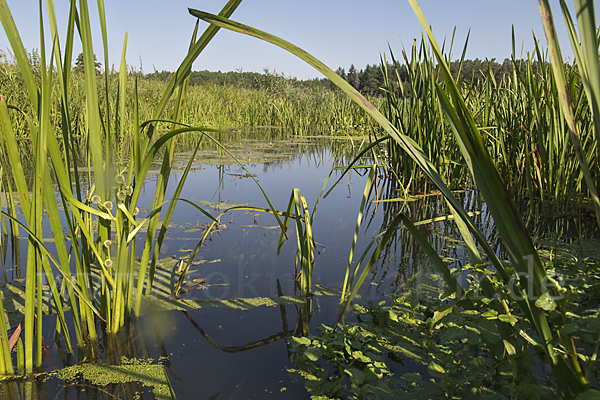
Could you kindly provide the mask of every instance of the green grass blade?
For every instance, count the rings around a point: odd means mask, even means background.
[[[89,143],[89,148],[94,150],[90,151],[91,162],[94,173],[94,182],[96,186],[97,193],[103,201],[109,200],[106,184],[105,167],[103,153],[97,149],[103,149],[103,141],[104,131],[99,110],[98,94],[93,46],[92,43],[91,28],[87,0],[80,0],[80,22],[79,26],[81,37],[83,51],[85,88],[86,98],[86,112],[85,127],[88,135]],[[107,238],[102,237],[102,241]]]
[[[376,168],[377,167],[373,166],[366,181],[361,202],[358,213],[352,242],[350,250],[348,262],[341,295],[340,300],[342,303],[346,297],[346,293],[350,277],[350,271],[353,259],[355,247],[357,242],[359,232],[363,214],[368,200],[371,189],[371,185],[375,178]],[[352,282],[354,279],[354,274],[352,277]]]
[[[552,62],[553,75],[559,95],[559,103],[569,130],[570,137],[572,142],[583,173],[585,178],[585,181],[593,201],[597,222],[600,227],[600,200],[595,182],[592,176],[583,150],[572,107],[572,103],[569,91],[566,84],[562,58],[551,11],[547,0],[539,0],[541,14],[547,41],[548,41],[550,57]],[[586,77],[585,70],[582,70],[582,75]],[[590,81],[588,87],[592,86]]]
[[[0,20],[10,44],[12,51],[15,56],[29,96],[34,111],[37,112],[38,106],[38,100],[39,92],[28,57],[13,19],[6,0],[0,0]]]
[[[4,299],[4,295],[0,294],[0,316],[3,316],[0,319],[0,344],[1,348],[0,357],[0,374],[7,374],[11,375],[14,374],[14,370],[12,360],[8,343],[8,336],[6,324],[4,316],[5,315],[3,303]]]
[[[588,0],[575,0],[575,11],[577,18],[580,36],[579,34],[584,62],[578,65],[581,75],[587,78],[588,85],[585,86],[587,98],[592,111],[594,121],[595,133],[597,142],[600,142],[600,61],[598,57],[598,48],[597,25],[594,7],[594,1]],[[563,7],[563,12],[568,11],[567,7]]]

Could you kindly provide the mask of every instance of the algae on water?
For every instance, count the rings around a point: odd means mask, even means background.
[[[95,386],[107,386],[113,384],[124,384],[132,382],[136,382],[145,387],[151,387],[155,398],[161,400],[174,399],[175,397],[164,368],[162,364],[153,364],[152,359],[130,359],[123,357],[120,365],[111,365],[92,363],[81,364],[64,368],[45,375],[44,380],[57,379],[62,380],[67,382],[82,379]]]

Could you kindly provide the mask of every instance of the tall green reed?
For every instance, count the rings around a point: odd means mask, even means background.
[[[222,86],[202,83],[188,87],[181,122],[193,126],[227,127],[232,126],[283,126],[296,135],[362,135],[369,129],[367,115],[344,95],[331,89],[305,88],[290,78],[276,77],[283,82],[272,88],[250,88],[239,86]],[[118,126],[113,117],[112,124],[115,129],[124,126],[124,133],[128,138],[135,131],[133,103],[138,102],[139,120],[144,121],[152,119],[156,105],[160,100],[169,83],[130,72],[124,75],[111,71],[98,75],[97,83],[99,96],[98,103],[103,115],[112,111],[119,116]],[[58,79],[53,80],[54,90],[60,91],[66,88],[66,96],[71,99],[68,111],[71,128],[71,139],[78,144],[85,136],[85,109],[75,105],[85,102],[85,77],[83,73],[69,71],[68,84],[61,88]],[[14,61],[0,62],[0,88],[8,97],[8,103],[22,109],[29,109],[25,87]],[[50,114],[53,125],[57,127],[61,124],[62,112],[59,96],[52,96]],[[20,116],[12,116],[16,137],[28,138],[26,120]],[[164,106],[164,115],[171,115],[178,106],[176,97],[171,97]],[[121,146],[127,146],[127,140],[121,140],[121,129],[116,129],[115,145],[119,148],[116,154],[121,154]],[[159,131],[167,131],[171,128],[167,122],[157,123]],[[128,105],[123,109],[112,110],[117,102]],[[34,60],[32,66],[33,71],[39,70],[39,62]],[[126,86],[118,81],[125,78]],[[265,75],[265,80],[271,80],[270,75]],[[126,90],[119,91],[120,86]],[[375,98],[376,103],[382,100]],[[78,157],[82,163],[84,158]]]
[[[581,110],[573,100],[572,85],[564,68],[556,34],[551,10],[547,1],[540,0],[539,5],[552,62],[552,75],[556,83],[558,102],[567,125],[567,129],[593,205],[597,221],[600,226],[600,198],[598,197],[597,182],[592,176],[590,169],[591,164],[597,169],[597,161],[592,163],[590,158],[586,157],[585,144],[592,135],[597,139],[593,142],[594,156],[598,154],[598,144],[600,137],[600,63],[597,56],[598,48],[598,39],[596,30],[594,5],[592,1],[579,0],[575,1],[576,13],[580,31],[578,36],[568,8],[565,2],[561,0],[561,7],[574,54],[577,62],[577,68],[582,83],[593,120],[593,128],[589,122],[575,117],[575,112]]]
[[[24,372],[30,373],[42,364],[42,278],[47,279],[58,314],[59,328],[68,351],[72,351],[71,338],[63,310],[63,302],[54,277],[54,270],[62,275],[66,286],[68,303],[71,308],[77,344],[83,346],[96,340],[98,320],[102,321],[107,332],[117,332],[123,325],[127,316],[138,315],[143,289],[151,290],[145,279],[151,254],[153,256],[150,272],[154,267],[164,234],[155,241],[155,233],[162,208],[177,136],[186,132],[223,131],[212,128],[194,128],[180,123],[191,63],[219,29],[211,25],[197,41],[194,32],[190,51],[172,81],[168,84],[152,120],[140,122],[137,93],[134,92],[132,144],[120,159],[114,152],[115,141],[124,137],[130,123],[127,119],[127,73],[125,61],[127,36],[124,41],[115,99],[109,98],[109,70],[104,71],[104,92],[100,92],[95,69],[88,1],[82,0],[78,4],[72,0],[64,51],[60,46],[53,2],[47,1],[47,16],[52,36],[51,59],[47,63],[44,37],[42,7],[40,2],[41,53],[39,82],[23,47],[6,2],[0,2],[0,20],[9,38],[27,93],[28,101],[25,108],[8,105],[4,97],[0,97],[0,118],[6,163],[11,166],[5,178],[14,181],[26,220],[25,224],[19,222],[14,214],[2,214],[21,225],[29,235],[25,297],[24,352]],[[82,40],[85,73],[83,78],[85,103],[83,115],[72,116],[74,98],[70,97],[71,67],[75,25]],[[155,156],[164,150],[164,154],[152,210],[144,220],[136,217],[143,184]],[[33,183],[29,183],[24,175],[11,113],[26,119],[34,157]],[[168,120],[169,130],[165,133],[157,133],[156,126],[170,97],[176,92],[176,106]],[[135,281],[135,235],[148,223],[141,264]],[[42,242],[44,210],[54,238],[56,259]],[[72,143],[73,128],[84,134],[88,145],[84,154],[77,153]],[[108,50],[103,2],[99,2],[98,7],[106,66]],[[60,123],[52,120],[50,110],[56,94],[54,81],[58,81]],[[163,220],[167,226],[184,180],[180,184]],[[232,0],[222,10],[222,16],[229,17],[240,2]],[[58,185],[58,200],[66,211],[66,223],[61,221],[53,181]],[[5,350],[7,337],[5,327],[0,326],[0,342]],[[10,373],[12,361],[4,357],[3,371]],[[89,185],[84,193],[79,181],[85,174]],[[69,232],[71,238],[70,249],[65,240],[64,230]],[[100,270],[99,277],[94,271],[96,267]]]
[[[565,125],[560,118],[559,94],[551,71],[552,67],[537,43],[533,53],[518,57],[513,37],[512,71],[497,80],[489,66],[471,81],[457,80],[457,87],[484,135],[483,139],[513,197],[528,199],[531,207],[550,215],[574,214],[572,210],[587,206],[586,195],[580,190],[584,175],[580,170],[574,146],[566,137]],[[437,85],[445,86],[439,67],[426,41],[414,43],[410,52],[402,51],[405,66],[401,65],[390,48],[391,64],[382,56],[382,65],[386,106],[380,108],[397,129],[413,139],[423,149],[450,187],[468,186],[472,183],[466,164],[461,161],[460,147],[452,138],[452,131],[433,89]],[[596,156],[593,135],[586,134],[592,126],[592,116],[580,76],[574,68],[565,68],[566,80],[575,100],[575,107],[580,118],[579,125],[582,130],[582,155],[591,166]],[[413,193],[426,191],[427,180],[409,157],[390,140],[389,145],[389,167],[397,176],[405,191],[412,188]],[[468,39],[460,59],[453,74],[460,76]],[[407,84],[403,84],[400,73],[404,69],[408,75]],[[443,57],[450,59],[450,52]]]

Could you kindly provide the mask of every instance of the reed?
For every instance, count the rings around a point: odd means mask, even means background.
[[[529,205],[547,215],[571,213],[581,207],[587,207],[589,197],[581,190],[584,174],[579,168],[575,146],[567,137],[567,126],[561,122],[561,110],[557,82],[552,73],[552,63],[548,62],[546,54],[536,45],[535,51],[524,58],[517,56],[513,39],[512,72],[497,80],[489,67],[471,81],[457,80],[456,84],[483,135],[482,138],[513,198],[530,200]],[[460,146],[453,139],[452,129],[435,94],[436,84],[444,88],[446,84],[441,78],[440,68],[428,43],[423,40],[419,45],[415,42],[410,51],[402,50],[404,65],[396,59],[390,48],[391,65],[384,56],[381,63],[385,82],[386,106],[379,107],[399,131],[416,142],[432,161],[450,188],[469,186],[473,183],[466,164],[461,161]],[[577,124],[581,134],[581,153],[593,172],[596,168],[596,141],[590,130],[593,125],[593,115],[588,104],[581,75],[572,67],[566,66],[564,72],[579,118]],[[415,164],[394,142],[388,142],[389,166],[406,192],[426,192],[428,183]],[[403,85],[399,72],[403,66],[408,74],[408,85]],[[457,67],[459,76],[468,42],[468,37]],[[451,56],[451,51],[442,55],[447,61]]]
[[[229,127],[236,126],[276,126],[285,128],[297,135],[365,135],[370,128],[366,114],[339,92],[323,88],[306,88],[291,79],[265,73],[262,77],[267,81],[274,80],[280,83],[271,87],[248,88],[240,86],[225,86],[208,83],[188,87],[181,122],[193,126]],[[119,92],[119,74],[113,71],[96,73],[97,88],[101,94],[98,104],[103,114],[110,110],[111,106],[120,100],[125,106],[122,110],[123,138],[119,130],[114,143],[121,148],[135,132],[134,105],[137,101],[137,111],[141,121],[152,119],[155,106],[168,86],[167,82],[129,72],[125,76],[125,82],[121,84],[125,90]],[[85,110],[76,106],[77,102],[85,102],[85,75],[79,72],[71,72],[66,95],[70,100],[68,110],[71,120],[73,136],[80,142],[87,138],[85,129],[82,125],[85,120]],[[0,90],[8,96],[7,103],[24,110],[28,109],[25,84],[14,61],[7,60],[0,63]],[[51,99],[50,116],[54,127],[58,127],[61,122],[61,108],[60,97],[54,95]],[[17,137],[28,138],[28,131],[24,116],[13,115],[13,124]],[[166,102],[164,113],[172,115],[177,106],[175,97]],[[35,80],[39,77],[39,60],[33,58],[32,65]],[[54,71],[52,85],[54,90],[60,91],[60,84]],[[157,129],[164,132],[169,129],[168,122],[157,123]]]
[[[177,136],[187,132],[225,132],[214,128],[197,128],[181,123],[191,63],[219,29],[211,25],[197,40],[197,28],[193,31],[189,54],[170,83],[166,85],[158,106],[149,120],[140,119],[139,94],[134,85],[132,104],[128,104],[128,81],[125,59],[127,40],[125,35],[119,73],[115,79],[109,79],[109,71],[105,69],[101,86],[96,75],[87,1],[81,0],[78,5],[72,0],[65,45],[60,47],[53,2],[47,2],[47,21],[53,37],[50,60],[45,59],[46,50],[43,32],[43,10],[40,3],[40,59],[38,72],[23,48],[6,2],[0,2],[0,20],[8,36],[25,91],[25,101],[16,105],[7,103],[6,97],[0,97],[0,121],[2,130],[4,175],[6,184],[16,188],[26,221],[20,222],[14,213],[1,212],[28,233],[27,274],[25,288],[25,310],[23,352],[18,352],[17,365],[24,365],[23,372],[30,373],[42,364],[42,278],[47,279],[58,314],[58,327],[69,353],[74,348],[63,310],[63,298],[54,276],[55,272],[62,275],[66,291],[66,300],[71,308],[77,346],[84,346],[96,340],[99,320],[107,332],[116,333],[124,324],[127,316],[139,314],[143,288],[151,290],[146,278],[147,269],[152,273],[164,234],[154,239],[162,208]],[[153,208],[145,218],[136,217],[143,183],[155,156],[164,152]],[[71,67],[75,26],[82,40],[85,74],[74,84],[81,95],[73,97]],[[32,183],[25,177],[20,151],[19,137],[31,142]],[[3,349],[0,368],[5,373],[12,373],[12,361],[7,352],[7,326],[0,326],[0,343]],[[148,225],[141,266],[135,266],[135,235]],[[42,240],[44,211],[54,237],[55,248],[51,253]],[[106,66],[108,64],[103,2],[98,3]],[[185,178],[180,181],[163,221],[167,226]],[[222,15],[228,18],[240,2],[232,0],[223,8]],[[167,120],[162,117],[173,94],[175,106]],[[82,135],[87,145],[82,152],[73,145]],[[126,147],[117,145],[127,134],[132,144]],[[64,207],[66,219],[60,219],[58,201]],[[158,132],[159,119],[167,128],[166,132]],[[80,185],[84,176],[90,184],[85,189]],[[64,231],[68,231],[72,239],[68,247]],[[99,277],[91,272],[96,268],[100,270]],[[184,176],[191,168],[191,157]],[[19,120],[26,120],[26,130]],[[133,278],[138,267],[138,280]],[[53,182],[59,187],[57,194]]]

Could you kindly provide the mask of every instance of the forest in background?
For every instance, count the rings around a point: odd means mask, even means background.
[[[190,75],[189,86],[207,85],[226,86],[274,92],[280,91],[283,86],[316,90],[340,90],[327,78],[302,80],[265,68],[262,73],[257,72],[231,71],[192,71]],[[458,60],[449,62],[450,71],[455,79],[469,85],[480,85],[491,73],[497,83],[501,82],[504,76],[512,76],[514,65],[518,65],[520,72],[524,74],[529,63],[535,76],[539,70],[539,61],[513,60],[507,58],[501,63],[497,62],[495,58],[483,60],[477,58],[473,60],[466,59],[461,62]],[[380,89],[386,86],[381,62],[368,64],[362,69],[357,69],[353,63],[347,70],[341,66],[335,71],[362,94],[369,96],[379,96],[385,93]],[[394,81],[400,80],[403,84],[403,97],[411,97],[411,87],[407,64],[393,64],[386,61],[389,77]],[[167,83],[173,76],[174,72],[164,70],[160,71],[155,69],[152,73],[144,73],[142,67],[137,68],[130,65],[128,69],[129,75],[135,75],[139,78]],[[38,49],[34,49],[27,54],[34,70],[39,69],[40,58]],[[84,74],[83,54],[79,54],[74,63],[73,72]],[[11,64],[12,62],[5,52],[0,51],[0,62]],[[104,70],[102,63],[97,62],[95,54],[94,59],[97,73],[101,75]],[[117,74],[113,67],[111,73]]]
[[[226,86],[237,86],[245,88],[261,90],[266,89],[272,89],[276,84],[272,78],[278,78],[296,84],[301,87],[316,89],[330,89],[335,90],[335,86],[326,78],[319,79],[301,80],[266,69],[262,73],[254,72],[232,71],[225,72],[217,71],[192,71],[190,77],[190,85],[197,85],[210,84]],[[515,63],[524,69],[528,61],[522,60],[513,61],[508,58],[499,64],[495,59],[489,60],[464,60],[461,65],[460,61],[454,61],[450,63],[450,69],[455,79],[460,73],[459,80],[470,83],[483,82],[490,71],[497,82],[501,81],[503,76],[512,74]],[[362,94],[372,96],[384,93],[379,89],[385,86],[384,77],[380,63],[366,64],[364,69],[359,70],[352,64],[347,70],[340,67],[335,71]],[[404,94],[407,98],[410,94],[409,74],[406,64],[395,66],[388,62],[387,69],[389,74],[396,75],[396,67],[398,70],[397,74],[404,85]],[[156,70],[143,76],[148,79],[156,79],[160,81],[167,81],[172,78],[173,72]],[[531,64],[534,73],[537,69],[537,60]]]

